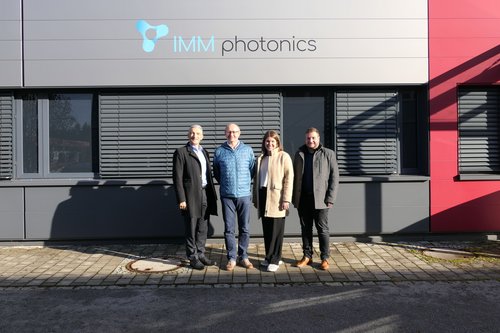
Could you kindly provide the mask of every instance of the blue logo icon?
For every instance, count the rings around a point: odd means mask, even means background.
[[[136,24],[136,29],[141,35],[143,39],[142,47],[144,51],[149,53],[153,51],[158,40],[159,39],[168,35],[169,30],[167,26],[163,24],[155,26],[151,25],[144,20],[138,20]],[[156,34],[153,39],[149,39],[146,35],[147,31],[154,28]]]

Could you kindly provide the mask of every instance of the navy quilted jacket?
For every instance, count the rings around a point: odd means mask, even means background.
[[[220,197],[237,198],[251,195],[251,181],[254,173],[255,163],[255,156],[252,148],[241,141],[234,151],[226,142],[216,149],[214,154],[213,165],[214,176],[220,185]]]

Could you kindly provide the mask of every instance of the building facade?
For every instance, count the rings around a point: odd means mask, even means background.
[[[465,1],[450,2],[429,1],[429,51],[430,57],[429,98],[430,124],[431,226],[431,232],[483,232],[498,231],[500,227],[500,162],[499,158],[500,72],[500,3],[490,0],[485,0],[475,4]]]
[[[259,152],[263,132],[272,129],[279,131],[286,151],[293,155],[303,141],[307,127],[320,128],[322,142],[336,151],[342,173],[338,201],[330,214],[332,235],[428,234],[433,232],[500,231],[495,194],[500,184],[495,177],[498,146],[490,140],[498,133],[500,6],[491,0],[473,4],[468,1],[386,0],[319,0],[311,4],[296,0],[258,1],[250,3],[230,0],[146,1],[3,0],[0,20],[0,241],[108,239],[177,237],[183,235],[183,222],[176,205],[172,182],[172,153],[187,141],[187,129],[193,122],[204,126],[204,146],[211,154],[224,140],[224,126],[231,121],[241,125],[241,139]],[[286,223],[286,235],[293,236],[301,234],[297,213],[293,207]],[[253,211],[251,234],[261,235],[261,225]],[[221,216],[212,220],[216,235],[222,236],[223,225]],[[486,134],[481,139],[474,136],[479,132]]]

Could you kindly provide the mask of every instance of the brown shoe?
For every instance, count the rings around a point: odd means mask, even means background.
[[[312,265],[313,261],[312,258],[309,258],[304,256],[301,260],[297,262],[295,266],[298,267],[304,267],[308,265]]]
[[[325,259],[326,260],[322,260],[320,267],[323,270],[328,270],[329,268],[329,264],[327,260]]]
[[[247,269],[252,269],[254,268],[253,264],[248,260],[250,259],[242,259],[239,261],[239,265]]]
[[[232,260],[228,261],[228,262],[226,266],[226,270],[229,271],[233,271],[236,265],[236,261],[235,260]]]

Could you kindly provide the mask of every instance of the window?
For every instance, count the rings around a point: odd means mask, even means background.
[[[293,155],[304,142],[304,132],[309,127],[317,127],[321,132],[321,141],[325,146],[333,148],[336,152],[341,175],[426,175],[428,155],[427,114],[424,107],[425,101],[425,87],[404,87],[391,89],[373,88],[326,89],[322,88],[299,92],[286,90],[283,94],[284,113],[283,126],[283,138],[285,150]]]
[[[23,94],[20,99],[21,106],[18,112],[20,122],[18,126],[19,136],[18,154],[19,158],[18,175],[22,178],[88,177],[93,175],[94,142],[92,129],[94,109],[94,95],[89,93],[55,93],[53,94]]]
[[[92,130],[91,132],[93,99],[91,94],[51,94],[49,97],[49,173],[79,173],[92,172]]]
[[[421,88],[367,89],[357,89],[335,90],[334,95],[334,134],[338,160],[341,174],[348,175],[423,175],[427,173],[428,167],[428,153],[427,116],[423,105],[425,88]]]
[[[39,139],[38,110],[38,101],[36,95],[26,95],[23,97],[22,118],[22,141],[23,155],[22,159],[23,167],[23,173],[28,174],[37,174],[39,165],[38,160],[39,156],[38,152],[39,148],[39,144],[38,137]]]
[[[397,91],[337,91],[335,95],[336,143],[337,157],[341,174],[378,174],[385,175],[399,173],[398,154],[398,119],[399,95]]]
[[[496,174],[500,173],[500,148],[499,144],[500,134],[500,89],[497,87],[459,87],[458,114],[459,140],[459,170],[461,174]]]
[[[256,154],[260,152],[262,135],[266,131],[272,129],[281,133],[285,150],[293,155],[304,142],[304,131],[311,126],[320,129],[322,144],[336,150],[341,173],[345,175],[376,175],[425,174],[427,162],[427,114],[423,106],[425,87],[379,88],[287,88],[280,92],[270,91],[230,92],[176,93],[104,92],[99,94],[85,93],[21,93],[14,99],[12,95],[0,98],[2,144],[0,154],[2,165],[0,178],[12,178],[12,133],[16,133],[15,170],[17,178],[87,178],[91,177],[112,178],[167,178],[172,176],[172,156],[175,149],[187,142],[188,125],[196,123],[204,127],[203,145],[211,154],[225,140],[224,129],[227,123],[236,122],[242,129],[242,140],[253,147]],[[12,105],[15,105],[15,131],[12,131]]]
[[[305,142],[305,131],[312,126],[320,130],[322,143],[326,137],[324,129],[326,94],[319,92],[286,92],[283,98],[283,138],[284,150],[288,152],[292,157],[295,153]]]
[[[423,158],[419,158],[427,145],[426,140],[418,141],[418,138],[427,138],[427,132],[422,133],[418,131],[425,126],[421,126],[422,118],[425,120],[425,117],[418,117],[419,106],[421,105],[418,93],[414,90],[400,90],[401,104],[401,110],[400,114],[401,122],[401,148],[401,172],[406,173],[417,174],[419,170],[424,168],[420,165],[420,160],[427,160]]]
[[[280,130],[281,114],[281,96],[276,93],[254,93],[234,94],[101,94],[99,98],[100,146],[99,168],[101,177],[106,178],[128,177],[132,178],[147,177],[172,177],[172,159],[175,149],[186,144],[188,129],[191,124],[200,124],[204,131],[203,147],[208,149],[212,157],[215,148],[225,141],[224,130],[227,123],[236,122],[242,130],[241,140],[252,146],[256,154],[260,152],[262,136],[266,130],[273,129]]]

